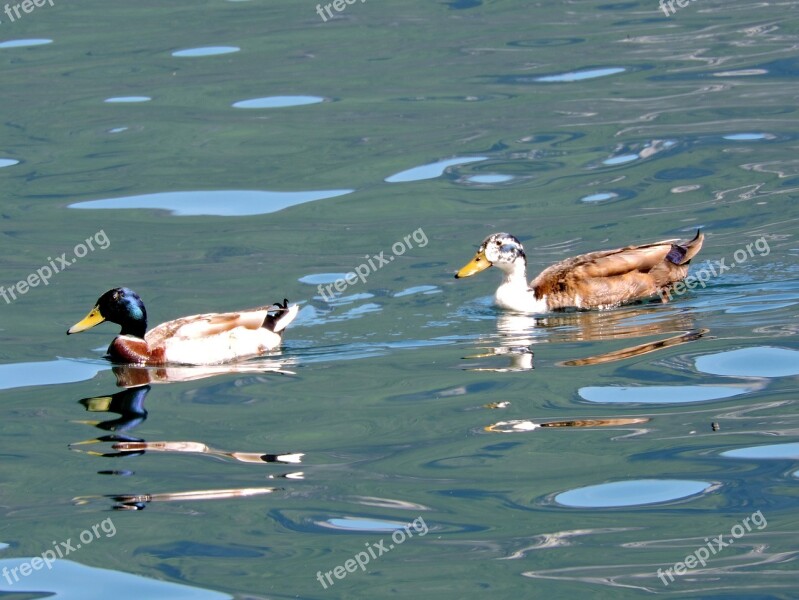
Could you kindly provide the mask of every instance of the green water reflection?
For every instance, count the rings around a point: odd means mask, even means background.
[[[692,3],[666,18],[655,2],[596,3],[450,2],[355,3],[324,23],[312,4],[175,0],[164,6],[87,0],[40,7],[12,23],[0,12],[3,115],[0,180],[3,188],[0,284],[17,295],[0,300],[2,453],[3,561],[15,567],[111,516],[117,533],[74,551],[58,572],[79,578],[75,598],[91,583],[116,595],[130,576],[190,587],[187,597],[575,597],[623,598],[673,592],[698,597],[789,596],[795,588],[796,466],[789,460],[728,459],[727,451],[796,441],[795,380],[797,273],[796,28],[788,5]],[[735,265],[665,305],[642,305],[605,313],[513,318],[491,307],[495,276],[458,283],[452,275],[488,233],[507,230],[524,241],[531,273],[577,252],[691,235],[699,226],[708,233],[701,259]],[[112,371],[101,356],[113,334],[106,328],[67,338],[63,332],[100,293],[122,284],[145,296],[152,325],[180,316],[264,304],[285,297],[303,307],[273,362],[234,370]],[[226,190],[349,191],[244,214],[233,198],[210,198],[217,210],[156,205],[74,210],[68,206],[97,200]],[[633,485],[608,507],[559,505],[556,495],[606,484],[651,481],[700,482],[703,490],[642,503]],[[669,567],[758,509],[769,521],[698,570],[664,587],[656,570]],[[493,423],[604,420],[645,419],[643,427],[548,427],[511,434],[485,430]],[[330,300],[317,291],[382,252],[395,258]],[[234,102],[275,97],[315,97],[325,102],[239,111]],[[61,255],[76,259],[35,286],[16,285]],[[38,570],[23,589],[66,593],[48,570]],[[111,399],[123,388],[151,387],[132,411]],[[347,561],[382,542],[395,548],[348,572]],[[199,443],[213,452],[154,451],[141,443]],[[225,46],[241,50],[218,56],[173,57],[176,50]],[[640,402],[606,401],[616,387],[631,394],[649,387],[657,392]],[[76,246],[103,230],[111,244],[80,256]],[[391,184],[388,177],[431,164],[431,177]],[[301,463],[239,460],[234,456],[303,454]],[[735,254],[761,237],[769,242],[769,255]],[[694,402],[669,402],[669,389],[699,391]],[[607,74],[562,82],[534,80],[564,73]],[[391,248],[421,228],[429,244]],[[340,567],[347,573],[325,589],[316,577]],[[725,355],[746,348],[776,349],[775,355]],[[397,528],[422,517],[429,534]],[[93,454],[74,443],[103,437]],[[149,98],[148,102],[103,102],[111,98]],[[0,576],[3,592],[23,591]],[[156,588],[137,597],[167,597]],[[53,40],[37,46],[17,40]]]

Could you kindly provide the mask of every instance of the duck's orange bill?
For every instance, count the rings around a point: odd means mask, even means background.
[[[96,305],[86,317],[71,327],[67,332],[67,334],[74,334],[91,328],[105,321],[105,319],[101,314],[99,309]]]
[[[466,278],[482,271],[492,266],[491,263],[487,259],[484,252],[480,251],[475,255],[473,259],[459,270],[455,276],[457,278]]]

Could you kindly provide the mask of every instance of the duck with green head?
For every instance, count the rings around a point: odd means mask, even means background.
[[[106,321],[120,325],[121,329],[108,348],[109,357],[116,362],[154,365],[171,364],[190,364],[199,365],[218,364],[258,356],[278,348],[282,340],[282,331],[296,318],[299,308],[296,304],[290,307],[287,302],[230,313],[211,313],[189,316],[162,323],[148,332],[146,308],[138,295],[127,287],[113,288],[102,295],[87,316],[69,329],[66,334],[79,333]]]

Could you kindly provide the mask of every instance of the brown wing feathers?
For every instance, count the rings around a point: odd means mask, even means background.
[[[551,308],[574,306],[592,306],[618,304],[631,300],[656,294],[687,275],[689,261],[701,248],[704,234],[697,232],[695,239],[678,244],[678,240],[666,240],[656,243],[638,246],[631,246],[615,250],[594,252],[567,259],[545,269],[531,284],[537,298],[547,297]]]

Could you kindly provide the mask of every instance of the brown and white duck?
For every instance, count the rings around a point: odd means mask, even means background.
[[[699,230],[693,239],[686,241],[674,239],[647,244],[592,252],[568,258],[548,267],[528,284],[527,279],[527,259],[521,241],[507,233],[494,233],[483,241],[473,259],[458,271],[456,278],[469,277],[492,266],[499,268],[503,273],[503,279],[495,294],[496,304],[501,308],[522,313],[542,313],[570,308],[581,309],[605,309],[636,301],[658,296],[666,303],[672,286],[687,277],[690,260],[700,251],[705,235]]]

